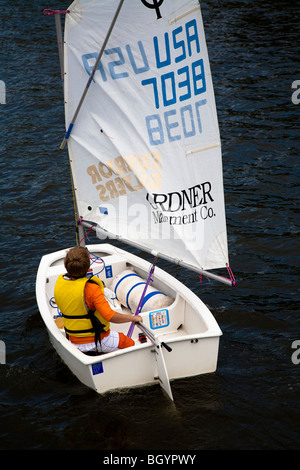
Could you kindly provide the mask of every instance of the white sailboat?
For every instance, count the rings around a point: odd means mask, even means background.
[[[135,346],[123,350],[92,357],[81,352],[67,339],[63,328],[56,319],[61,315],[54,302],[54,287],[57,277],[65,272],[63,261],[68,248],[42,257],[37,274],[36,292],[39,309],[55,349],[79,380],[100,393],[119,388],[139,386],[158,382],[173,400],[170,380],[216,371],[219,341],[222,333],[212,314],[200,299],[184,285],[156,265],[162,258],[207,277],[233,286],[235,282],[230,270],[230,278],[215,274],[210,270],[228,267],[228,257],[220,137],[212,81],[199,2],[195,0],[167,0],[155,2],[140,0],[75,0],[66,12],[54,11],[60,46],[60,15],[65,13],[64,54],[60,56],[64,83],[66,134],[61,147],[68,146],[79,235],[78,244],[84,244],[87,231],[93,230],[102,243],[87,246],[91,260],[91,271],[105,283],[107,297],[117,311],[142,315],[143,319],[130,333],[136,342]],[[136,247],[153,255],[154,264],[105,242],[106,238],[118,239],[126,245]],[[127,334],[128,324],[111,324],[112,328]],[[145,334],[147,342],[139,342],[140,332]]]

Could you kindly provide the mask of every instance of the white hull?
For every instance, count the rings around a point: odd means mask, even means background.
[[[82,383],[100,393],[115,389],[139,386],[161,382],[157,379],[161,374],[157,359],[157,354],[153,354],[154,344],[148,339],[146,343],[138,342],[138,336],[141,331],[136,325],[132,337],[136,342],[134,347],[98,356],[88,356],[77,349],[65,336],[64,330],[58,328],[54,320],[54,316],[57,312],[50,304],[50,299],[53,298],[54,287],[57,277],[65,272],[63,261],[67,250],[62,250],[43,257],[38,270],[36,285],[36,293],[39,310],[47,328],[51,342],[62,359],[74,374]],[[198,375],[215,371],[217,366],[219,338],[222,333],[212,314],[199,298],[185,286],[170,275],[156,266],[152,285],[175,300],[168,308],[168,320],[164,326],[151,328],[151,311],[142,313],[143,323],[159,340],[164,342],[172,348],[171,352],[161,347],[168,378],[173,379]],[[107,244],[87,245],[90,252],[102,258],[108,270],[103,269],[99,276],[108,288],[112,280],[111,274],[116,275],[130,266],[142,277],[147,279],[151,264],[136,256]],[[130,324],[128,323],[118,325],[111,323],[111,328],[127,334]]]

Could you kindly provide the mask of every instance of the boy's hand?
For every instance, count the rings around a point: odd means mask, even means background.
[[[132,319],[132,320],[135,324],[135,322],[141,322],[142,324],[143,320],[142,317],[139,315],[135,315]]]

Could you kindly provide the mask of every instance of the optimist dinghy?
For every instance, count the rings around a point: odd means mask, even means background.
[[[135,346],[123,350],[92,357],[79,351],[66,337],[54,296],[54,286],[59,275],[65,272],[63,263],[67,248],[43,257],[37,273],[36,290],[38,306],[56,351],[81,382],[100,393],[119,388],[141,386],[158,382],[173,400],[170,380],[216,371],[221,330],[210,311],[195,294],[176,279],[156,266],[161,258],[209,278],[231,285],[235,282],[228,265],[228,257],[220,140],[213,88],[199,3],[195,0],[166,0],[158,2],[147,2],[143,0],[75,0],[66,11],[45,10],[45,14],[55,15],[65,99],[66,133],[60,149],[68,145],[77,223],[77,245],[85,245],[86,234],[93,230],[102,243],[87,246],[91,260],[91,272],[104,282],[106,297],[115,311],[142,315],[144,322],[128,329],[128,324],[111,324],[112,328],[129,335],[136,341]],[[152,263],[105,242],[107,237],[154,255]],[[62,52],[61,15],[65,15],[64,52]],[[210,271],[227,267],[230,279]]]
[[[64,330],[60,322],[61,314],[57,309],[53,295],[54,287],[57,277],[65,272],[63,261],[67,250],[63,250],[42,257],[37,278],[37,296],[39,308],[49,333],[52,344],[65,363],[81,382],[100,393],[117,388],[140,386],[159,382],[170,396],[169,379],[191,376],[215,371],[217,363],[219,339],[221,331],[213,316],[201,300],[179,281],[156,266],[153,277],[152,290],[144,297],[145,301],[141,310],[143,323],[134,328],[132,336],[136,343],[133,347],[92,357],[81,352],[66,338]],[[119,312],[130,313],[128,306],[120,303],[119,299],[127,298],[126,304],[139,300],[139,296],[134,294],[134,290],[139,288],[138,284],[147,280],[151,267],[151,263],[109,244],[87,246],[91,256],[91,270],[106,284],[105,294],[112,307]],[[125,324],[110,324],[115,330],[127,334],[129,326]],[[129,269],[133,275],[130,287],[126,284]],[[146,341],[140,342],[138,337],[142,333],[146,337]]]

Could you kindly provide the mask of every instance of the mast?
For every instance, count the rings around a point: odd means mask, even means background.
[[[68,13],[68,10],[65,11],[48,9],[44,9],[43,12],[44,15],[47,16],[54,14],[56,30],[57,39],[59,56],[60,66],[61,78],[63,84],[64,81],[64,63],[63,42],[63,38],[61,24],[61,19],[60,15]]]
[[[125,0],[120,0],[119,4],[112,21],[101,48],[96,62],[87,83],[83,93],[68,129],[62,142],[60,148],[64,149],[66,143],[71,133],[76,120],[87,93],[104,51],[107,43],[115,24],[124,1]],[[74,180],[72,174],[72,169],[70,163],[72,186],[73,195],[75,210],[75,215],[79,240],[77,241],[80,246],[85,246],[85,233],[84,226],[81,222],[79,215],[78,206],[75,194],[74,187]],[[64,76],[64,66],[62,48],[62,38],[60,18],[59,16],[59,20],[60,21],[56,20],[56,24],[58,44],[59,49],[62,80]]]
[[[55,20],[57,37],[59,56],[60,64],[61,78],[62,84],[64,81],[64,68],[63,49],[63,41],[62,34],[61,21],[60,14],[61,13],[53,15],[55,16]]]
[[[54,14],[56,30],[58,48],[60,67],[61,79],[63,85],[64,83],[64,59],[63,42],[63,38],[61,24],[61,14],[67,14],[68,10],[64,11],[58,10],[45,9],[43,12],[44,15],[48,15]],[[74,188],[74,182],[72,172],[71,163],[69,159],[71,178],[72,190],[73,194],[74,206],[76,225],[76,232],[77,244],[80,244],[81,246],[85,246],[85,231],[83,226],[80,222],[78,209],[78,205],[76,200]]]
[[[71,133],[76,120],[89,88],[102,56],[107,43],[113,29],[118,16],[124,1],[125,0],[120,0],[118,7],[116,11],[109,29],[106,36],[99,53],[97,60],[91,73],[83,93],[76,110],[63,140],[61,144],[60,148],[63,149]]]

